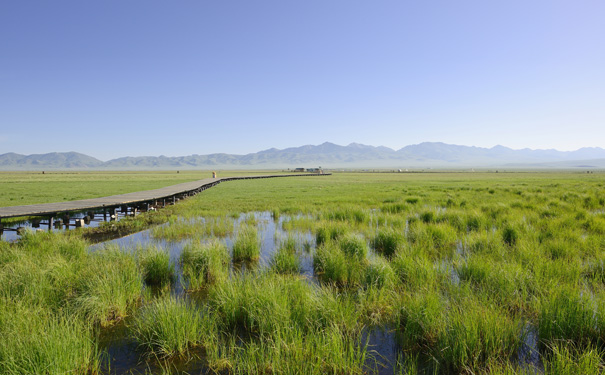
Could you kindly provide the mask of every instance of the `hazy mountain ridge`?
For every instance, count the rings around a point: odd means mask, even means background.
[[[406,146],[397,151],[383,146],[378,147],[354,143],[344,146],[326,142],[319,145],[307,145],[282,149],[273,148],[253,153],[242,155],[219,153],[203,155],[193,155],[176,157],[158,156],[122,157],[104,162],[90,156],[75,152],[24,155],[9,153],[0,155],[0,170],[91,169],[119,170],[150,169],[239,168],[289,168],[321,166],[327,168],[418,168],[431,167],[452,168],[481,167],[496,167],[575,168],[605,168],[605,149],[597,147],[579,149],[575,151],[541,150],[524,149],[516,150],[500,145],[490,148],[454,145],[437,142],[427,142]]]

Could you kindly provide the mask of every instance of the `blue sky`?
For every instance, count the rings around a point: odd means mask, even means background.
[[[174,156],[220,152],[243,154],[273,147],[284,148],[328,141],[344,145],[353,142],[394,148],[429,141],[488,147],[500,144],[514,148],[551,148],[571,150],[586,146],[605,146],[605,1],[483,1],[359,1],[355,0],[255,1],[169,1],[143,0],[55,1],[3,1],[0,10],[0,152],[37,153],[74,150],[105,160],[120,156],[163,155]]]

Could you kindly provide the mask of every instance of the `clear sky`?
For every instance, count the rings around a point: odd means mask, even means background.
[[[514,148],[554,148],[568,151],[585,146],[605,147],[605,0],[511,0],[501,1],[431,0],[365,1],[355,0],[251,0],[231,1],[185,0],[21,1],[0,2],[0,152],[34,153],[77,151],[105,160],[121,156],[163,155],[174,156],[220,152],[243,154],[273,147],[284,148],[328,141],[344,145],[354,142],[397,149],[410,144],[431,141],[488,147],[500,144]]]

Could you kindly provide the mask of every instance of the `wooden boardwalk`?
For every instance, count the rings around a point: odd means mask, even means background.
[[[209,178],[191,182],[183,183],[158,189],[130,193],[98,198],[52,203],[5,207],[0,207],[0,219],[5,218],[32,216],[47,216],[51,218],[58,215],[73,212],[81,212],[89,210],[108,209],[127,206],[132,207],[141,206],[158,205],[173,204],[178,200],[188,196],[191,196],[216,185],[222,182],[235,180],[268,178],[287,177],[314,176],[325,176],[330,174],[292,174],[264,175],[218,178]]]

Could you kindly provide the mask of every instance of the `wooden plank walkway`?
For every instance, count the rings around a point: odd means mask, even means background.
[[[235,180],[269,178],[311,176],[326,176],[331,174],[307,174],[294,174],[264,175],[218,178],[209,178],[196,181],[183,183],[158,189],[130,193],[98,198],[52,203],[5,207],[0,207],[0,219],[5,218],[29,216],[53,216],[70,212],[77,212],[89,210],[127,206],[152,202],[168,200],[168,203],[174,203],[175,201],[184,197],[194,195],[204,190],[214,186],[222,182]]]

